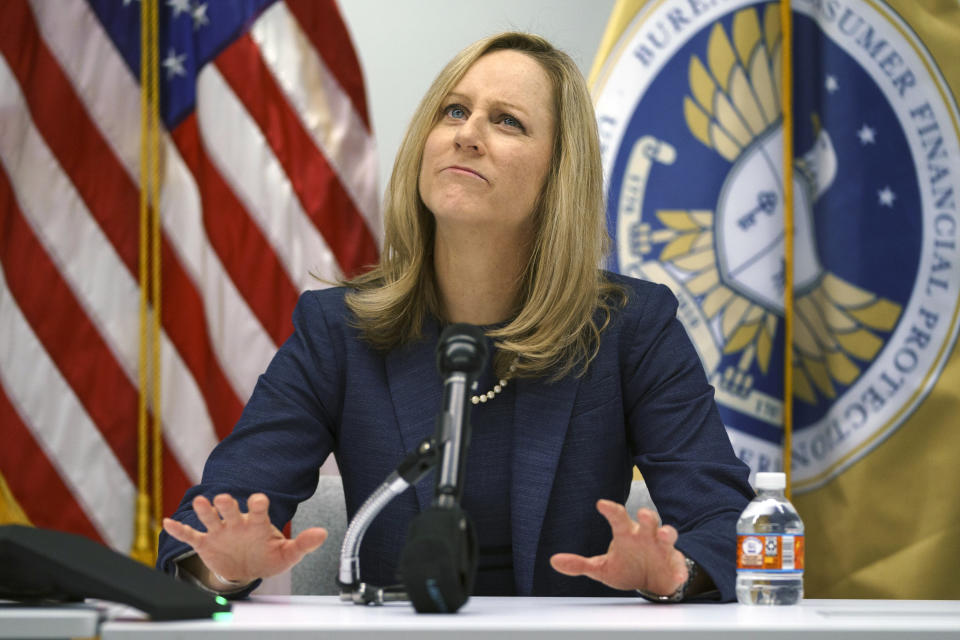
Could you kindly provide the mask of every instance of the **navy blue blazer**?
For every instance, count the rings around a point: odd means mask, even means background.
[[[612,274],[608,277],[626,288],[629,298],[602,334],[599,351],[584,376],[569,375],[556,383],[540,379],[517,379],[513,432],[510,504],[516,594],[554,596],[621,594],[589,579],[563,576],[548,566],[551,554],[567,551],[588,556],[605,552],[611,539],[610,528],[594,506],[600,497],[624,503],[628,493],[634,464],[640,469],[664,523],[674,525],[680,534],[676,546],[711,576],[725,602],[735,598],[736,519],[753,494],[747,482],[748,469],[734,454],[697,355],[676,315],[677,301],[666,287]],[[371,349],[351,325],[342,287],[303,293],[294,312],[295,330],[261,377],[233,432],[214,449],[205,467],[201,484],[187,492],[174,517],[203,530],[189,504],[196,494],[232,493],[244,505],[245,496],[260,491],[269,495],[271,520],[280,528],[292,518],[298,504],[313,495],[319,466],[333,452],[342,475],[349,518],[415,445],[432,433],[442,402],[442,383],[434,361],[438,324],[429,322],[422,340],[385,354]],[[386,508],[368,529],[361,551],[361,577],[370,584],[391,585],[410,519],[432,502],[434,481],[432,473]],[[188,548],[162,533],[158,566],[167,571]]]

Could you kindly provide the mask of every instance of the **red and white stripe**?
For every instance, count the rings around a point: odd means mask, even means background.
[[[37,525],[80,532],[127,551],[132,541],[135,490],[138,363],[139,85],[86,3],[8,0],[0,8],[0,335],[0,470],[27,516]],[[324,285],[310,274],[333,280],[376,260],[382,231],[377,207],[376,160],[358,63],[334,3],[292,0],[271,6],[198,77],[196,111],[162,138],[161,188],[163,295],[162,337],[165,511],[171,512],[188,486],[198,480],[210,448],[231,430],[260,373],[292,328],[289,317],[299,292]]]

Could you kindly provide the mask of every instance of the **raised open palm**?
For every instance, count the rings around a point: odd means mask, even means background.
[[[566,553],[555,554],[550,558],[553,568],[563,574],[575,576],[584,575],[616,589],[625,590],[641,589],[658,594],[670,595],[687,579],[687,569],[683,554],[674,547],[678,536],[676,529],[670,525],[660,526],[657,515],[649,509],[639,509],[636,522],[631,520],[623,505],[607,500],[598,500],[597,509],[607,520],[612,530],[612,538],[607,553],[590,557]]]
[[[271,523],[268,515],[269,499],[264,493],[251,494],[247,502],[248,512],[241,512],[237,500],[228,494],[220,494],[214,497],[213,503],[203,496],[195,497],[191,506],[206,529],[206,533],[167,517],[163,521],[163,527],[168,534],[192,547],[208,569],[222,579],[246,584],[258,578],[263,578],[282,573],[300,561],[304,555],[318,548],[327,537],[327,531],[319,526],[304,530],[295,539],[289,539]]]

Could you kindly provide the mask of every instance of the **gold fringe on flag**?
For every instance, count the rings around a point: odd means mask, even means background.
[[[151,565],[156,563],[156,550],[163,514],[162,453],[162,429],[160,328],[162,323],[161,306],[161,273],[160,162],[162,150],[160,141],[159,76],[158,9],[157,0],[153,0],[152,21],[153,38],[151,50],[151,98],[150,107],[152,112],[150,138],[150,196],[152,207],[151,234],[151,289],[153,310],[150,337],[153,356],[152,379],[151,384],[153,415],[152,441],[153,477],[152,495],[153,499],[153,554]]]
[[[0,473],[0,524],[17,524],[31,526],[33,525],[19,503],[14,496],[1,471]]]
[[[141,66],[140,232],[139,242],[140,330],[138,428],[137,436],[138,478],[134,542],[130,556],[145,564],[152,565],[156,562],[157,540],[162,513],[162,436],[160,348],[161,295],[159,185],[160,175],[160,156],[158,18],[158,0],[141,0]]]
[[[793,145],[793,102],[792,23],[791,0],[781,0],[782,57],[783,171],[784,198],[785,285],[784,290],[784,382],[783,427],[784,431],[783,452],[783,468],[787,478],[786,494],[789,499],[791,492],[791,460],[793,417],[793,351],[794,277]]]

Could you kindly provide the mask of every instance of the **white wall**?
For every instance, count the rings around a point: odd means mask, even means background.
[[[368,103],[378,149],[380,193],[386,184],[396,151],[415,108],[437,73],[460,50],[472,42],[491,34],[509,30],[529,31],[541,35],[566,52],[577,62],[586,77],[589,71],[615,0],[472,0],[468,2],[445,0],[339,0],[340,10],[349,29],[365,75]]]

